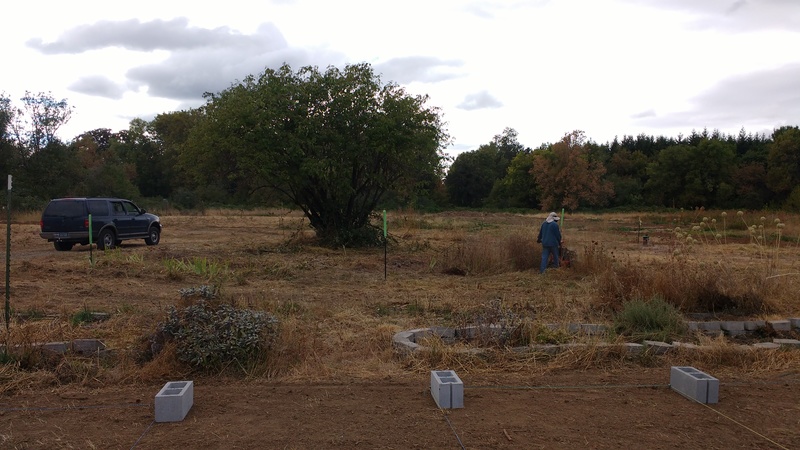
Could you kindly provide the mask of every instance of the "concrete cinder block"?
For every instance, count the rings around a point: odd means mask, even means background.
[[[420,346],[414,342],[412,342],[414,335],[412,332],[405,331],[403,332],[399,332],[394,335],[392,344],[395,349],[402,352],[412,352],[418,349]]]
[[[97,339],[77,339],[72,341],[72,351],[84,355],[88,355],[95,354],[106,349],[105,344],[101,341]]]
[[[782,346],[793,347],[800,347],[800,340],[792,339],[780,339],[776,338],[772,340],[774,343]]]
[[[700,328],[700,322],[694,321],[688,321],[687,323],[686,321],[687,329],[690,331],[695,332],[693,331],[698,331]]]
[[[173,422],[182,421],[188,413],[193,404],[193,381],[178,381],[174,382],[167,382],[155,397],[155,422]]]
[[[735,332],[744,332],[745,330],[744,322],[740,321],[725,321],[720,324],[721,329],[731,334]]]
[[[766,321],[762,320],[755,320],[753,321],[746,321],[744,322],[745,330],[748,331],[755,331],[766,326]]]
[[[627,352],[634,355],[641,354],[644,348],[644,345],[636,343],[624,343],[623,345],[626,350],[627,348]]]
[[[412,333],[412,337],[411,342],[417,342],[428,337],[432,335],[431,328],[422,328],[420,329],[409,330],[408,332]]]
[[[756,343],[752,345],[753,348],[760,349],[776,349],[780,348],[780,344],[779,344],[772,342],[763,342],[759,343]]]
[[[662,355],[674,347],[670,344],[664,342],[658,341],[643,340],[643,345],[650,351],[657,355]]]
[[[607,332],[607,327],[602,324],[582,324],[581,327],[584,334],[591,336],[597,335],[601,335]]]
[[[670,387],[674,390],[687,397],[701,403],[717,403],[719,395],[719,380],[712,376],[693,367],[687,367],[672,366],[670,373]]]
[[[431,393],[438,407],[444,409],[464,408],[464,388],[463,383],[453,370],[445,370],[443,371],[431,371]]]
[[[692,350],[701,348],[700,346],[692,343],[689,343],[677,341],[673,341],[672,344],[673,347],[678,348],[692,349]]]
[[[698,325],[699,329],[704,331],[711,332],[716,332],[721,331],[721,323],[718,321],[709,321],[705,322],[699,322]]]
[[[791,331],[791,322],[788,320],[777,320],[773,321],[769,321],[769,323],[773,328],[776,331]]]
[[[789,320],[791,324],[792,328],[796,329],[800,329],[800,318],[790,318]]]
[[[535,344],[530,346],[532,352],[537,352],[544,353],[549,355],[553,355],[557,354],[561,352],[561,346],[554,344]]]
[[[432,332],[440,337],[444,340],[451,340],[455,338],[455,330],[452,328],[436,326],[430,328]]]
[[[41,344],[41,348],[58,354],[62,354],[66,353],[69,349],[69,342],[48,342],[50,343]]]
[[[478,327],[474,326],[470,326],[461,328],[454,330],[454,337],[461,339],[473,339],[477,337],[479,332]]]

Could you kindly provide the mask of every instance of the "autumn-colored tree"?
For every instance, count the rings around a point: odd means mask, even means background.
[[[580,206],[604,206],[614,194],[613,187],[611,183],[602,179],[607,169],[599,162],[591,160],[589,153],[589,148],[583,131],[577,130],[567,134],[559,141],[546,150],[534,152],[534,163],[531,172],[534,178],[540,194],[540,202],[542,209],[554,209],[560,206],[573,211]]]

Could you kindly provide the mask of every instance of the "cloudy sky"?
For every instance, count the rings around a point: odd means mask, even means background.
[[[750,132],[769,133],[778,126],[800,124],[800,0],[405,0],[399,3],[382,0],[229,0],[218,3],[170,0],[129,2],[82,0],[75,1],[27,0],[8,10],[0,34],[4,56],[0,90],[17,104],[25,92],[51,92],[56,99],[64,98],[75,108],[72,121],[60,131],[65,141],[94,128],[126,129],[132,118],[152,119],[156,114],[200,106],[203,92],[217,92],[248,75],[289,63],[294,69],[306,65],[343,67],[347,63],[369,62],[385,81],[395,81],[414,94],[429,94],[430,104],[441,108],[454,142],[449,154],[477,148],[508,127],[518,130],[520,143],[532,147],[558,140],[571,130],[580,130],[600,144],[619,136],[640,134],[675,136],[706,128],[735,134],[743,127]]]

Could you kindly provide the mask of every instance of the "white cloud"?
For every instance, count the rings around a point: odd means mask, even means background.
[[[737,131],[743,126],[766,128],[799,123],[796,95],[800,55],[790,50],[800,47],[800,1],[791,0],[465,0],[408,0],[400,6],[354,0],[277,0],[255,3],[243,0],[228,0],[223,7],[195,2],[142,0],[133,8],[97,0],[85,0],[80,8],[58,0],[36,0],[17,4],[0,35],[11,70],[5,70],[3,88],[14,101],[26,90],[50,92],[75,106],[72,122],[61,129],[65,140],[94,128],[123,129],[135,117],[150,118],[159,113],[199,106],[204,92],[217,92],[252,74],[287,63],[296,68],[305,65],[327,66],[369,62],[385,82],[396,81],[413,94],[429,95],[431,105],[441,108],[458,151],[477,148],[509,126],[518,130],[520,142],[531,147],[557,140],[566,133],[580,128],[594,141],[603,142],[625,134],[675,134],[705,127]]]
[[[477,93],[467,95],[462,103],[456,106],[459,108],[466,110],[473,110],[491,108],[499,108],[504,105],[485,90]]]
[[[437,82],[459,77],[464,75],[452,69],[461,67],[463,62],[456,60],[444,60],[433,57],[418,56],[414,57],[406,57],[394,58],[382,63],[375,64],[374,67],[375,72],[381,75],[383,81],[393,81],[401,84],[405,84],[415,82]]]
[[[70,90],[88,95],[104,97],[112,99],[121,99],[124,93],[127,89],[106,77],[97,75],[89,75],[81,78],[68,86]]]
[[[794,63],[774,69],[733,76],[722,80],[710,89],[701,93],[692,99],[690,109],[661,116],[655,115],[644,118],[643,123],[652,125],[689,128],[696,127],[720,128],[729,130],[742,127],[751,128],[761,128],[773,125],[800,125],[800,63]]]
[[[793,0],[671,0],[667,1],[659,0],[625,0],[641,5],[650,5],[655,8],[662,9],[670,9],[683,12],[691,16],[688,26],[699,29],[716,29],[733,33],[740,33],[761,30],[769,30],[782,29],[795,32],[800,30],[800,2]]]

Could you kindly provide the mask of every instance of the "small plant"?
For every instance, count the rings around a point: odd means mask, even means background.
[[[22,311],[16,312],[13,309],[11,310],[12,314],[15,314],[22,319],[31,320],[38,320],[44,318],[45,314],[42,310],[32,307]]]
[[[276,311],[279,314],[283,316],[289,316],[302,314],[306,309],[300,304],[291,300],[280,303]]]
[[[144,259],[143,255],[139,253],[131,253],[126,256],[126,261],[133,264],[139,264],[143,263]]]
[[[84,323],[89,323],[94,321],[94,314],[89,310],[87,306],[83,306],[85,307],[76,313],[73,314],[70,321],[73,326],[78,326]]]
[[[648,301],[640,300],[634,300],[625,303],[621,311],[614,316],[614,326],[616,331],[623,335],[632,337],[636,340],[653,340],[666,341],[675,336],[684,335],[686,328],[682,316],[676,308],[666,302],[661,297],[655,296]]]
[[[563,344],[571,341],[573,337],[568,331],[562,328],[551,328],[543,324],[538,324],[538,325],[530,327],[531,341],[542,344]]]
[[[224,279],[229,273],[229,268],[227,263],[221,263],[202,257],[195,257],[189,260],[181,260],[173,258],[164,260],[163,263],[169,277],[175,279],[182,279],[184,275],[198,275],[203,277],[209,281],[214,281]]]
[[[492,345],[497,346],[516,346],[529,344],[531,334],[527,325],[529,318],[513,307],[506,306],[501,299],[495,299],[461,318],[464,324],[463,328],[469,328],[474,327],[476,333],[468,333],[468,337],[474,334],[474,339],[482,346]]]

